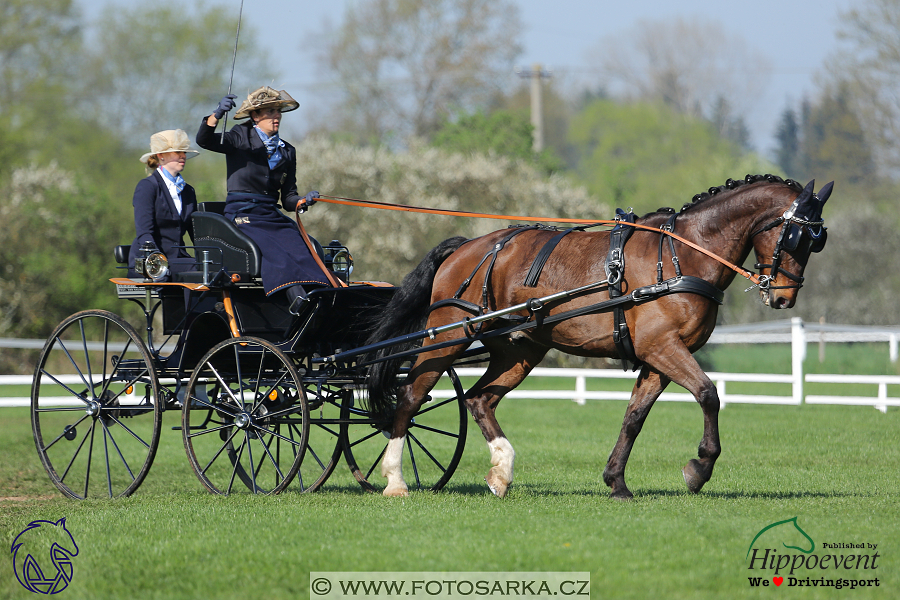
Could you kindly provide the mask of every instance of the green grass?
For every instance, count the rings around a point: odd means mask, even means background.
[[[80,549],[72,583],[61,598],[307,598],[310,571],[590,571],[593,598],[765,598],[782,593],[794,598],[888,598],[900,591],[900,445],[900,410],[826,406],[729,406],[720,416],[723,451],[712,480],[698,496],[687,493],[679,469],[694,455],[702,430],[702,415],[694,404],[660,403],[654,408],[632,454],[626,476],[636,500],[625,503],[610,500],[600,475],[621,425],[625,402],[589,402],[585,407],[562,401],[506,400],[497,414],[517,453],[515,481],[506,499],[493,498],[482,480],[491,464],[478,428],[470,426],[467,450],[451,483],[439,494],[416,493],[403,500],[362,493],[342,464],[320,493],[305,495],[214,497],[202,491],[186,460],[179,433],[169,430],[178,416],[168,412],[157,458],[144,485],[130,499],[72,502],[57,495],[37,459],[31,435],[28,409],[0,409],[0,497],[24,500],[0,500],[0,539],[6,547],[31,520],[65,518]],[[879,587],[837,591],[832,588],[751,589],[747,577],[761,572],[748,570],[745,556],[752,538],[766,525],[793,517],[816,542],[855,542],[879,543]],[[9,559],[0,570],[0,598],[32,597],[14,579]],[[840,577],[869,577],[850,571]]]

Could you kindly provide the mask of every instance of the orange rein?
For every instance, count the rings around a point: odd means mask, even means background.
[[[596,220],[561,218],[541,218],[522,216],[498,215],[465,211],[458,211],[411,206],[367,200],[361,200],[332,196],[320,196],[317,201],[344,205],[400,211],[415,212],[439,215],[516,221],[591,224],[596,224],[613,226],[621,224],[666,235],[713,259],[746,278],[756,285],[760,283],[759,275],[731,263],[712,252],[674,233],[655,227],[621,221],[609,220]]]

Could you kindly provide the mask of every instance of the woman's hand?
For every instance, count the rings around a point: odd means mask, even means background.
[[[310,191],[300,203],[298,203],[297,210],[299,213],[303,213],[307,211],[312,205],[316,203],[316,198],[320,197],[318,191]]]

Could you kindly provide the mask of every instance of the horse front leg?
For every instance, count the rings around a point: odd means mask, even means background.
[[[610,455],[603,473],[603,480],[611,489],[610,498],[622,500],[632,500],[633,495],[626,485],[624,475],[626,465],[635,441],[654,403],[668,385],[669,381],[657,372],[644,365],[641,370],[634,387],[625,415],[619,437]]]
[[[715,463],[721,452],[718,424],[718,415],[720,408],[720,400],[715,386],[696,361],[686,346],[674,342],[668,345],[669,351],[664,355],[660,353],[652,357],[653,368],[663,373],[665,377],[686,389],[692,394],[700,406],[704,416],[704,431],[698,450],[698,458],[690,460],[681,471],[689,492],[698,493],[711,478]]]

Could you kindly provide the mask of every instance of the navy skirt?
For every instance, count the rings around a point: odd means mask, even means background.
[[[246,201],[229,201],[225,205],[224,216],[233,220],[241,231],[247,235],[259,246],[262,257],[261,274],[266,296],[293,285],[319,285],[330,286],[329,280],[318,264],[304,241],[296,224],[279,210],[274,202]]]

